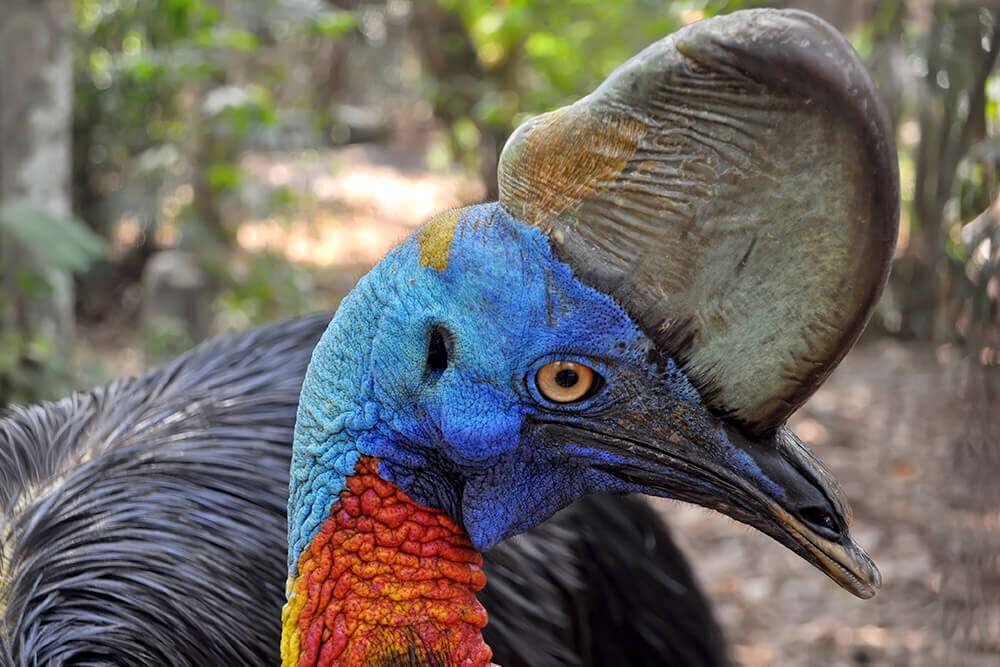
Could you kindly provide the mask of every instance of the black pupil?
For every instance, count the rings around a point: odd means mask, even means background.
[[[563,388],[571,388],[578,384],[579,380],[579,376],[576,371],[569,369],[561,369],[556,373],[555,378],[556,384]]]

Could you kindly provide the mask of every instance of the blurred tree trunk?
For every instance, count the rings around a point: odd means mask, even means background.
[[[67,217],[70,212],[70,128],[72,104],[72,65],[70,43],[73,12],[69,0],[0,0],[0,173],[0,207],[17,202],[41,209],[54,216]],[[2,279],[0,286],[0,326],[5,331],[15,331],[23,349],[13,352],[19,356],[17,363],[30,365],[32,361],[27,347],[32,335],[42,334],[56,345],[56,354],[63,358],[68,351],[73,329],[72,281],[67,274],[49,269],[36,257],[31,257],[0,229]],[[23,287],[23,276],[30,272],[42,275],[50,288],[44,296],[27,296]],[[9,389],[0,369],[0,406],[7,401]]]
[[[1000,194],[989,208],[963,228],[961,237],[968,259],[962,269],[967,279],[957,328],[962,335],[966,354],[958,379],[958,394],[961,398],[961,425],[953,441],[950,477],[944,490],[952,507],[963,520],[951,528],[951,539],[944,541],[939,558],[943,575],[939,601],[942,613],[940,626],[950,652],[946,666],[996,665],[1000,654],[1000,548],[1000,445],[1000,340]],[[971,656],[982,658],[977,663]]]
[[[508,128],[495,126],[474,117],[472,111],[487,89],[512,89],[517,61],[516,54],[511,54],[501,63],[488,70],[479,63],[475,46],[461,18],[455,11],[446,9],[433,0],[419,0],[412,5],[411,36],[422,63],[433,78],[439,89],[429,96],[435,116],[450,126],[460,119],[471,116],[480,134],[480,175],[486,190],[485,201],[494,201],[498,198],[497,163],[509,132]]]
[[[848,34],[860,24],[869,20],[874,13],[877,5],[884,4],[884,0],[841,0],[835,3],[828,0],[791,0],[787,2],[766,3],[775,6],[788,7],[803,10],[817,15],[829,22],[842,32]]]
[[[960,164],[974,142],[985,135],[986,82],[995,69],[1000,49],[1000,21],[994,11],[990,26],[983,21],[981,8],[975,3],[964,4],[941,1],[934,4],[934,15],[926,41],[926,96],[921,102],[918,117],[920,141],[916,157],[912,229],[910,243],[902,260],[897,263],[897,281],[902,281],[908,286],[901,297],[902,333],[922,338],[948,338],[953,327],[954,313],[948,312],[948,302],[942,279],[947,270],[945,248],[948,233],[946,207],[953,194]]]

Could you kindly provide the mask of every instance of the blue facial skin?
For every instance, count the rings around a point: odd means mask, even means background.
[[[666,425],[656,440],[671,440],[680,449],[711,444],[713,458],[780,493],[749,456],[730,444],[725,432],[703,406],[697,392],[670,359],[656,359],[650,342],[611,298],[576,281],[570,268],[556,259],[543,232],[510,219],[496,203],[464,209],[456,226],[445,270],[421,264],[419,231],[387,255],[344,300],[315,351],[303,385],[295,433],[289,505],[289,569],[295,575],[299,555],[321,527],[361,454],[381,458],[379,473],[423,505],[442,509],[462,525],[480,551],[535,525],[584,494],[596,492],[665,492],[626,481],[599,468],[638,464],[635,455],[594,442],[588,433],[620,433],[626,421],[638,433],[650,419]],[[542,365],[559,358],[586,363],[604,378],[604,388],[583,402],[557,405],[542,397],[533,378]],[[665,465],[639,463],[666,481],[712,493],[711,483]],[[447,367],[437,372],[428,367],[429,334],[434,326],[444,333],[448,351]]]

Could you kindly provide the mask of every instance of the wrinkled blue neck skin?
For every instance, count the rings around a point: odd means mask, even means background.
[[[553,410],[540,396],[532,378],[539,367],[555,359],[583,359],[610,378],[618,364],[646,366],[651,344],[613,299],[577,281],[569,267],[554,257],[548,240],[540,230],[515,222],[495,203],[464,209],[457,223],[444,271],[422,264],[419,231],[389,253],[344,300],[316,348],[304,382],[295,430],[289,501],[289,569],[294,577],[300,555],[324,523],[361,454],[381,459],[379,473],[423,505],[443,509],[465,528],[476,548],[483,550],[540,522],[588,492],[633,492],[643,490],[579,462],[604,457],[610,465],[620,461],[613,454],[591,451],[571,443],[555,449],[522,437],[528,417]],[[450,331],[448,365],[440,374],[429,371],[427,360],[430,329],[436,324]],[[658,376],[678,402],[700,405],[700,397],[670,360]],[[587,404],[572,407],[583,420]]]

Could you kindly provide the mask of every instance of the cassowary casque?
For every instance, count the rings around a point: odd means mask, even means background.
[[[820,384],[857,338],[884,283],[897,232],[898,179],[889,124],[876,92],[852,48],[832,27],[807,14],[759,9],[696,23],[647,48],[613,73],[596,91],[575,104],[527,122],[510,139],[499,162],[500,201],[441,214],[387,255],[344,300],[318,345],[306,374],[295,429],[289,503],[288,601],[283,618],[282,654],[285,666],[383,664],[489,665],[492,653],[480,634],[488,619],[474,594],[485,584],[479,553],[539,523],[585,494],[641,492],[672,497],[715,509],[768,533],[859,597],[870,597],[879,583],[878,570],[849,534],[850,512],[833,479],[783,422]]]

